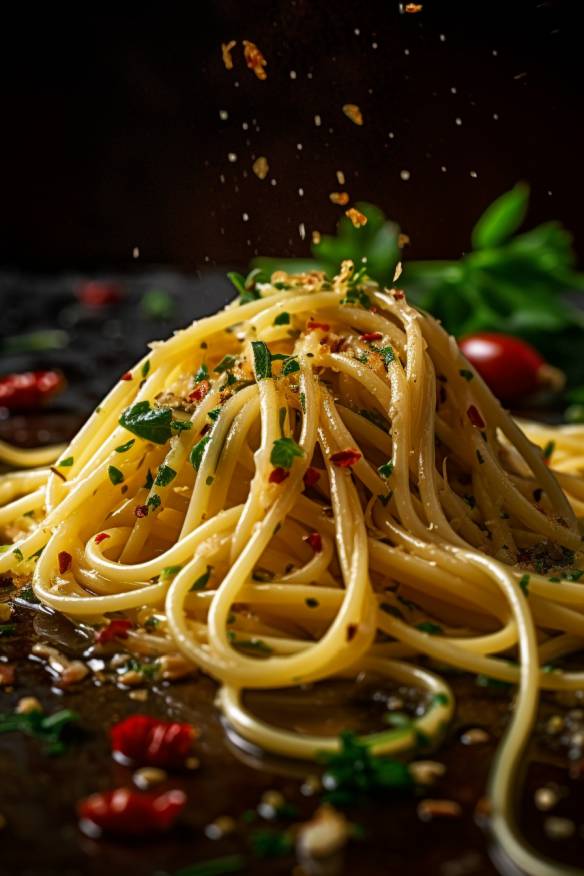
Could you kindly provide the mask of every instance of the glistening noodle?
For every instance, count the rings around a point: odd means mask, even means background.
[[[242,695],[246,689],[281,688],[367,671],[427,690],[428,709],[411,724],[361,738],[374,754],[408,756],[421,734],[437,745],[455,706],[446,681],[418,663],[421,657],[517,685],[516,704],[490,780],[491,827],[514,863],[536,876],[555,876],[564,870],[535,856],[516,833],[513,811],[523,752],[532,729],[540,690],[570,691],[584,686],[584,673],[542,670],[545,663],[580,647],[584,631],[584,591],[578,581],[583,545],[578,518],[584,510],[582,431],[519,425],[506,413],[437,322],[409,306],[401,290],[383,290],[347,261],[332,281],[321,274],[274,274],[269,283],[254,282],[246,298],[162,341],[116,385],[65,450],[19,451],[2,447],[2,458],[24,469],[0,479],[0,524],[15,540],[0,557],[0,571],[31,582],[39,600],[83,624],[105,623],[112,612],[133,620],[128,646],[144,653],[178,652],[220,682],[219,706],[238,735],[274,753],[305,759],[339,748],[339,739],[298,735],[260,721],[246,708]],[[145,614],[158,620],[156,627],[141,624]]]

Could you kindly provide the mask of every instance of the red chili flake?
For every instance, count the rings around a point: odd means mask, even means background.
[[[381,332],[370,332],[359,335],[359,339],[362,341],[370,342],[374,341],[381,340],[383,336]]]
[[[127,639],[128,632],[133,626],[132,621],[124,619],[112,619],[108,624],[97,631],[95,641],[99,644],[105,644],[117,638]]]
[[[402,300],[404,297],[404,292],[400,290],[394,290],[392,294],[395,300]]]
[[[135,714],[114,725],[111,729],[112,752],[117,759],[123,762],[167,768],[182,766],[191,752],[193,742],[198,735],[196,730],[190,723],[165,722],[143,714]]]
[[[121,377],[120,379],[124,381],[129,381],[133,379],[132,373],[130,371],[126,371]]]
[[[475,405],[471,405],[467,411],[467,415],[472,425],[476,427],[481,429],[485,427],[485,423],[480,413]]]
[[[303,540],[312,548],[315,553],[319,553],[322,552],[322,540],[321,535],[317,531],[313,531],[308,535],[303,537]]]
[[[255,74],[258,79],[266,81],[267,75],[263,67],[267,66],[267,62],[258,47],[252,42],[245,40],[243,41],[244,51],[244,57],[247,65]]]
[[[144,504],[143,505],[139,505],[135,507],[134,513],[137,518],[145,518],[148,514],[148,506]]]
[[[7,687],[13,685],[15,680],[15,664],[5,664],[1,663],[0,666],[0,687]]]
[[[72,558],[71,554],[65,551],[58,552],[58,560],[59,570],[60,574],[64,574],[71,568]]]
[[[330,459],[333,464],[338,467],[345,468],[353,466],[361,457],[361,453],[357,450],[353,448],[349,448],[337,452],[331,455]]]
[[[320,329],[324,331],[329,331],[330,327],[328,324],[311,320],[309,319],[306,325],[308,330]]]
[[[317,469],[313,467],[309,467],[304,474],[303,479],[305,486],[310,487],[314,486],[318,482],[320,478],[320,473]]]
[[[95,544],[99,544],[110,537],[111,536],[107,533],[104,532],[97,534],[94,539]]]
[[[16,410],[39,407],[64,388],[65,384],[64,377],[57,371],[32,371],[30,372],[8,374],[0,379],[0,407],[4,407],[10,410]]]
[[[269,482],[278,484],[283,482],[287,478],[289,477],[289,471],[282,467],[275,467],[271,472],[269,478]]]
[[[82,828],[92,836],[104,832],[124,836],[139,836],[146,835],[153,831],[164,831],[170,828],[186,804],[186,796],[183,791],[176,789],[164,792],[140,792],[127,788],[119,788],[114,790],[94,794],[80,801],[77,808]]]
[[[124,295],[123,288],[119,283],[114,282],[92,281],[82,283],[77,289],[76,293],[79,300],[89,309],[96,310],[119,303],[122,299]]]
[[[210,382],[204,378],[197,386],[189,395],[188,398],[191,401],[202,401],[210,390]]]
[[[373,305],[368,308],[369,312],[373,313],[374,314],[378,313],[379,309],[377,306]]]
[[[356,624],[349,624],[346,631],[347,639],[348,642],[352,641],[356,634],[358,629],[358,625]]]

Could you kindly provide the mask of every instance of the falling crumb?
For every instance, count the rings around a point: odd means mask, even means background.
[[[247,222],[249,220],[249,216],[245,211],[242,215],[242,218],[244,222]]]
[[[221,47],[222,53],[222,57],[224,65],[227,70],[233,69],[232,49],[238,44],[233,40],[225,44],[226,43],[222,43]]]
[[[471,728],[463,733],[461,737],[461,742],[465,745],[470,746],[487,743],[490,739],[489,735],[483,728]]]
[[[360,30],[359,28],[355,28],[354,30],[354,34],[357,36],[361,35],[360,34]]]
[[[138,246],[136,246],[133,248],[132,255],[134,259],[138,259],[140,255],[140,251]]]
[[[265,179],[269,172],[269,165],[266,157],[260,156],[253,162],[252,169],[255,175],[261,180]]]
[[[459,818],[462,814],[462,810],[460,806],[456,801],[444,799],[425,799],[419,803],[417,809],[418,817],[423,821],[430,821],[436,818]]]
[[[372,45],[372,49],[376,50],[378,48],[378,44],[377,42],[373,42]]]
[[[458,118],[455,118],[455,123],[457,126],[461,126],[462,124],[462,120],[460,117],[456,117]]]
[[[410,14],[416,14],[421,12],[423,8],[423,4],[411,3],[407,3],[405,4],[400,4],[400,12]]]
[[[398,236],[398,246],[400,249],[404,247],[405,246],[410,244],[410,238],[407,234],[401,233]]]
[[[445,173],[446,171],[447,173],[447,167],[443,165],[443,166],[440,167],[441,171]]]
[[[292,70],[291,70],[289,74],[291,79],[294,80],[297,78],[297,74],[296,71]]]
[[[363,117],[360,109],[358,105],[352,104],[345,104],[342,108],[344,114],[355,124],[359,126],[363,126]]]
[[[345,215],[349,218],[355,228],[359,228],[367,224],[368,219],[364,214],[355,208],[350,208],[349,210],[345,211]]]
[[[535,804],[538,810],[543,811],[548,811],[555,807],[559,801],[560,796],[556,788],[551,786],[544,786],[536,790],[534,797]]]
[[[301,186],[298,190],[298,195],[301,197],[305,196],[304,195],[304,190]]]
[[[499,117],[498,113],[494,113],[493,115],[493,119],[498,121]]]
[[[313,230],[311,238],[314,245],[316,245],[320,244],[321,240],[321,235],[319,231],[317,230]]]
[[[228,119],[228,112],[225,110],[220,110],[219,113],[220,119],[224,121]]]
[[[408,56],[410,55],[410,51],[407,47],[405,50],[404,48],[404,55]]]
[[[344,186],[345,184],[345,176],[343,172],[344,171],[338,170],[336,173],[336,177],[338,182],[340,186]]]
[[[443,34],[441,34],[440,33],[439,38],[441,42],[445,42],[446,40],[446,36]]]
[[[249,126],[247,122],[243,122],[242,124],[242,128],[245,132],[246,131],[249,129]]]
[[[317,127],[321,126],[322,121],[320,115],[315,115],[314,118],[314,122]]]
[[[494,49],[492,51],[492,55],[496,57],[498,56],[498,50]]]
[[[400,178],[404,181],[405,181],[409,180],[411,175],[409,170],[404,169],[400,171]]]
[[[401,275],[403,270],[401,261],[398,261],[396,265],[393,277],[393,281],[394,283],[399,279]]]
[[[452,94],[457,94],[457,88],[452,86],[450,90]]]
[[[270,181],[270,183],[272,186],[276,186],[277,184],[277,180],[274,178],[273,177]]]
[[[475,178],[474,179],[478,178],[478,174],[476,171],[472,170],[471,169],[470,174],[471,178]]]
[[[329,198],[332,203],[341,206],[348,204],[349,200],[349,196],[347,192],[333,192],[329,194]]]
[[[234,164],[237,160],[237,155],[236,153],[230,152],[227,156],[229,162]]]
[[[302,240],[304,240],[306,236],[306,228],[304,223],[300,223],[298,229],[299,227],[299,235]]]
[[[575,831],[575,824],[571,819],[554,816],[550,816],[544,820],[544,829],[546,834],[550,839],[559,840],[566,839],[572,836]]]
[[[17,714],[30,714],[34,712],[43,712],[43,708],[37,697],[28,696],[20,699],[18,702],[15,710]]]
[[[253,70],[257,78],[261,80],[266,80],[267,75],[263,67],[267,66],[267,62],[259,49],[254,43],[245,40],[243,41],[244,49],[244,55],[246,63],[249,69]]]

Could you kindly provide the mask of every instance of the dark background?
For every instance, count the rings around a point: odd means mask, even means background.
[[[124,3],[117,6],[25,3],[3,16],[0,41],[1,172],[0,266],[34,271],[142,268],[158,262],[191,271],[215,265],[245,265],[253,254],[306,254],[311,230],[332,231],[341,209],[330,204],[327,194],[339,189],[334,171],[344,170],[351,199],[375,201],[411,235],[411,257],[456,257],[467,247],[470,228],[484,206],[520,178],[534,186],[529,224],[558,217],[574,232],[579,253],[584,249],[584,220],[581,207],[581,39],[576,2],[522,0],[478,2],[425,2],[419,15],[400,14],[398,0],[278,0],[201,0],[195,3]],[[241,39],[254,40],[268,59],[268,81],[260,82],[242,61]],[[340,110],[346,102],[359,104],[366,120],[362,128],[353,125]],[[237,39],[232,72],[222,66],[220,42]],[[258,155],[267,156],[271,175],[261,182],[250,170]],[[300,240],[299,223],[306,224],[307,241]],[[138,266],[131,256],[135,246],[141,251]]]

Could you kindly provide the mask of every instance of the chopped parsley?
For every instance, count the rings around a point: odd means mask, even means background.
[[[555,441],[552,440],[548,441],[543,450],[543,457],[546,462],[550,460],[555,449]]]
[[[382,478],[387,479],[390,477],[393,472],[394,468],[394,463],[390,460],[378,467],[377,471]]]
[[[209,372],[206,363],[202,363],[197,371],[194,376],[195,383],[199,383],[208,378],[209,376]]]
[[[211,421],[215,422],[218,418],[220,415],[221,411],[221,407],[216,407],[218,408],[213,409],[208,412],[208,416]]]
[[[161,506],[161,497],[156,493],[149,497],[147,502],[147,506],[151,507],[153,510]]]
[[[191,421],[174,420],[171,408],[151,407],[150,402],[146,400],[137,403],[125,410],[121,416],[119,422],[126,429],[144,440],[157,444],[165,444],[174,432],[179,432],[192,427]]]
[[[437,624],[430,621],[426,621],[416,625],[416,628],[420,631],[432,635],[439,635],[443,633],[443,630],[441,626]]]
[[[161,464],[158,470],[156,478],[154,482],[155,486],[165,486],[169,485],[176,476],[176,471],[168,465]]]
[[[113,485],[118,485],[124,481],[124,476],[121,470],[116,467],[112,465],[109,465],[108,470],[108,475],[110,480]]]
[[[201,464],[205,450],[212,437],[206,435],[198,443],[194,445],[190,454],[190,461],[197,472]]]
[[[270,461],[273,466],[288,469],[292,466],[294,458],[304,456],[304,451],[296,442],[292,437],[284,437],[274,441],[270,457]]]
[[[343,305],[359,305],[367,310],[371,305],[370,297],[362,290],[357,288],[349,288],[345,297],[339,302]],[[357,277],[358,273],[354,276]]]
[[[290,314],[287,312],[282,312],[276,316],[274,320],[273,325],[286,325],[290,324]]]
[[[128,450],[135,444],[135,439],[130,439],[130,440],[123,444],[115,448],[115,452],[120,453],[126,452]]]
[[[300,370],[300,366],[298,362],[297,357],[291,356],[284,359],[282,366],[282,375],[287,376]]]
[[[236,357],[232,355],[225,355],[221,361],[217,365],[214,369],[214,372],[221,374],[232,369],[236,363]]]
[[[387,346],[380,349],[379,353],[382,357],[384,361],[386,368],[395,360],[395,356],[393,348],[391,346]]]
[[[253,341],[251,343],[254,359],[254,366],[257,380],[272,378],[272,371],[271,364],[272,358],[269,349],[265,343],[261,341]]]
[[[21,549],[17,547],[13,550],[13,554],[15,555],[19,562],[22,562],[24,559],[23,553],[22,553]]]
[[[445,706],[449,704],[450,701],[448,695],[444,693],[438,693],[433,696],[432,701],[432,705],[436,706],[441,705]]]
[[[523,574],[519,581],[519,586],[526,597],[529,595],[528,590],[530,578],[529,574]]]
[[[148,374],[150,370],[150,362],[151,361],[147,360],[143,363],[141,370],[142,379],[143,378],[145,378]]]
[[[173,565],[171,566],[165,567],[161,570],[160,577],[161,580],[167,580],[176,576],[182,569],[182,565]]]
[[[460,376],[464,378],[465,380],[470,381],[474,378],[474,374],[471,370],[467,369],[460,369],[459,372]]]
[[[195,581],[190,589],[192,591],[196,591],[204,589],[207,585],[211,576],[213,570],[213,566],[207,565],[206,571],[200,576]]]
[[[71,467],[74,463],[74,458],[75,457],[71,456],[64,459],[57,463],[58,467]]]

